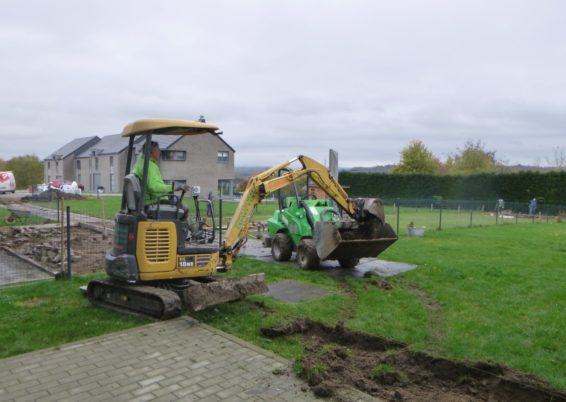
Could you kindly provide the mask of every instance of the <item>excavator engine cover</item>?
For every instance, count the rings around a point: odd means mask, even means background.
[[[360,206],[357,221],[340,221],[336,222],[328,221],[315,222],[314,237],[318,256],[322,260],[336,260],[354,258],[373,257],[377,256],[395,242],[398,238],[391,226],[383,221],[384,217],[383,205],[379,199],[359,199],[356,203]]]

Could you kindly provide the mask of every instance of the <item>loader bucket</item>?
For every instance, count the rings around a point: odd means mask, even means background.
[[[263,272],[259,274],[254,274],[238,278],[227,278],[217,279],[209,278],[208,281],[200,282],[202,281],[191,280],[191,286],[184,290],[182,297],[183,302],[188,309],[192,311],[200,311],[210,306],[228,302],[238,300],[249,295],[264,293],[268,291]]]
[[[315,232],[314,237],[317,253],[321,260],[333,260],[353,258],[373,257],[377,256],[395,242],[398,238],[394,231],[388,223],[382,223],[376,218],[371,224],[351,227],[342,227],[341,222],[317,222],[315,225]]]

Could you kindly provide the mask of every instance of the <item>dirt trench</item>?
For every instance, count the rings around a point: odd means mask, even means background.
[[[300,334],[305,345],[300,376],[307,382],[317,396],[343,402],[337,391],[345,387],[352,387],[386,401],[429,401],[452,402],[485,401],[543,401],[566,402],[566,392],[553,390],[547,382],[537,377],[520,373],[502,365],[489,362],[476,362],[456,361],[434,357],[425,353],[411,351],[406,344],[384,338],[348,330],[340,323],[333,328],[308,319],[297,319],[282,327],[263,328],[262,333],[268,338]]]

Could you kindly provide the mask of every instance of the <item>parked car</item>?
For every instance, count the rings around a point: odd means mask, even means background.
[[[0,193],[3,194],[7,192],[10,192],[15,193],[16,189],[16,180],[12,171],[0,171]]]

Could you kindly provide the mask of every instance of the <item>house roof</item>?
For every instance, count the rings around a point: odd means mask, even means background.
[[[221,132],[216,132],[218,133],[213,133],[214,137],[215,136],[227,146],[229,147],[231,151],[235,153],[236,152],[234,148],[229,145],[220,135],[223,133]]]
[[[97,155],[102,155],[117,154],[121,152],[127,148],[128,144],[128,138],[123,137],[119,134],[114,135],[110,135],[102,137],[102,139],[85,150],[76,156],[79,158],[86,157],[90,157],[93,153],[93,152]]]
[[[50,160],[63,159],[74,153],[81,152],[87,147],[100,140],[99,136],[92,136],[88,137],[83,137],[74,139],[60,148],[46,156],[44,159],[45,161]]]

